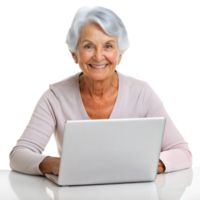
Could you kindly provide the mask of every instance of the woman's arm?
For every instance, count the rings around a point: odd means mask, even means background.
[[[39,168],[39,164],[48,156],[42,155],[42,153],[52,134],[56,126],[56,117],[54,111],[58,105],[58,101],[54,94],[51,90],[47,90],[42,96],[39,101],[33,113],[29,123],[24,132],[18,141],[16,146],[12,150],[10,154],[10,167],[14,170],[24,173],[30,174],[34,174],[43,175]]]
[[[161,101],[154,91],[153,90],[148,84],[146,84],[143,89],[143,103],[144,107],[145,117],[165,117],[166,119],[166,123],[165,128],[162,145],[162,149],[160,155],[160,159],[163,163],[165,167],[165,171],[163,172],[167,172],[174,171],[192,167],[192,155],[189,149],[188,144],[184,139],[178,130],[173,123],[170,117],[166,111]]]

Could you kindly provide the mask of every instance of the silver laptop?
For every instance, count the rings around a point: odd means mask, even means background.
[[[138,118],[120,119],[98,120],[87,120],[67,121],[65,125],[61,159],[59,175],[45,174],[50,180],[60,186],[80,185],[101,184],[126,183],[135,182],[154,181],[156,177],[163,136],[165,125],[165,120],[164,116],[159,118]]]

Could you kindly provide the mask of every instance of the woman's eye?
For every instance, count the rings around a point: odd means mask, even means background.
[[[87,49],[91,49],[93,47],[90,45],[85,45],[86,50]]]
[[[109,49],[113,46],[109,45],[104,46],[108,49]]]

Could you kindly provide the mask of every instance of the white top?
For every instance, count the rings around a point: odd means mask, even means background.
[[[53,132],[56,140],[59,155],[61,155],[62,148],[62,144],[65,121],[70,120],[86,120],[90,119],[84,107],[80,93],[79,84],[79,78],[80,72],[77,74],[57,83],[50,85],[50,87],[42,96],[37,104],[29,123],[24,132],[13,149],[10,154],[10,167],[14,170],[24,173],[42,175],[41,171],[39,169],[39,165],[46,156],[47,155],[41,155]],[[166,122],[162,146],[162,151],[160,154],[160,158],[165,165],[167,172],[188,168],[192,167],[192,155],[188,147],[188,143],[184,139],[173,123],[165,109],[162,102],[151,87],[146,82],[129,77],[117,72],[119,77],[118,96],[109,119],[130,118],[159,117],[166,117]]]

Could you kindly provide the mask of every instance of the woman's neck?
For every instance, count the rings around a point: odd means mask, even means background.
[[[83,74],[82,73],[79,77],[79,85],[81,93],[87,94],[91,96],[91,98],[96,99],[104,98],[105,97],[111,93],[116,92],[114,91],[118,90],[118,75],[115,71],[111,76],[106,79],[102,81],[95,81],[88,77]]]

